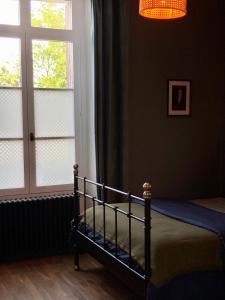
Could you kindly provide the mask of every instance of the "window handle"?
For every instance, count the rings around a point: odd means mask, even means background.
[[[34,133],[30,133],[30,141],[34,141],[35,140],[35,136]]]

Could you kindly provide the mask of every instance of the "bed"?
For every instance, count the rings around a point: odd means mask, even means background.
[[[79,253],[82,249],[88,252],[105,265],[126,284],[133,289],[135,293],[144,299],[158,300],[215,299],[225,299],[224,252],[225,228],[225,198],[221,197],[209,199],[198,199],[187,202],[151,199],[151,185],[147,183],[144,184],[143,198],[138,197],[92,181],[78,176],[78,166],[74,165],[74,183],[75,209],[73,226],[74,246],[74,261],[76,269],[79,270]],[[119,203],[107,204],[107,192],[112,192],[119,196]],[[90,195],[87,190],[88,183],[98,188],[98,197]],[[84,213],[80,215],[80,201],[83,197],[84,207]],[[128,202],[121,202],[121,197],[125,198]],[[91,207],[87,208],[87,202],[91,203]]]

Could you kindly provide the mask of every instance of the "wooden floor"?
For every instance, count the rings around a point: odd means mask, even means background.
[[[103,267],[87,254],[81,256],[81,269],[79,272],[73,270],[73,258],[70,256],[54,257],[35,259],[26,261],[9,263],[0,265],[0,300],[79,300],[127,300],[139,300],[136,296],[108,272]]]

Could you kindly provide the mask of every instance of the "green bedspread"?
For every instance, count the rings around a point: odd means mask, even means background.
[[[221,253],[221,244],[216,234],[209,231],[171,218],[156,212],[152,210],[151,251],[151,262],[152,274],[151,281],[156,287],[160,287],[172,278],[176,276],[195,271],[205,271],[218,270],[222,268]],[[144,233],[143,224],[135,220],[132,220],[132,257],[140,266],[144,267]],[[128,218],[124,215],[118,213],[118,244],[121,249],[128,251]],[[115,233],[114,212],[110,209],[106,207],[106,239],[115,244]],[[210,201],[206,200],[200,200],[199,204],[217,210],[224,211],[225,208],[223,207],[224,199],[217,198]],[[96,206],[96,231],[103,235],[103,217],[102,206]],[[132,203],[132,213],[140,217],[144,217],[144,209],[142,205]],[[93,213],[92,208],[88,208],[86,216],[87,216],[86,222],[91,228],[93,225]],[[128,211],[128,203],[117,203],[116,206],[124,210]]]

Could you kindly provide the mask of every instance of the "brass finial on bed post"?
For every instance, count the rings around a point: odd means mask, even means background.
[[[143,194],[143,198],[146,200],[151,198],[151,187],[152,187],[150,183],[147,182],[143,184],[143,188],[144,190]]]
[[[75,174],[78,175],[79,167],[78,163],[77,165],[76,163],[73,167]]]

